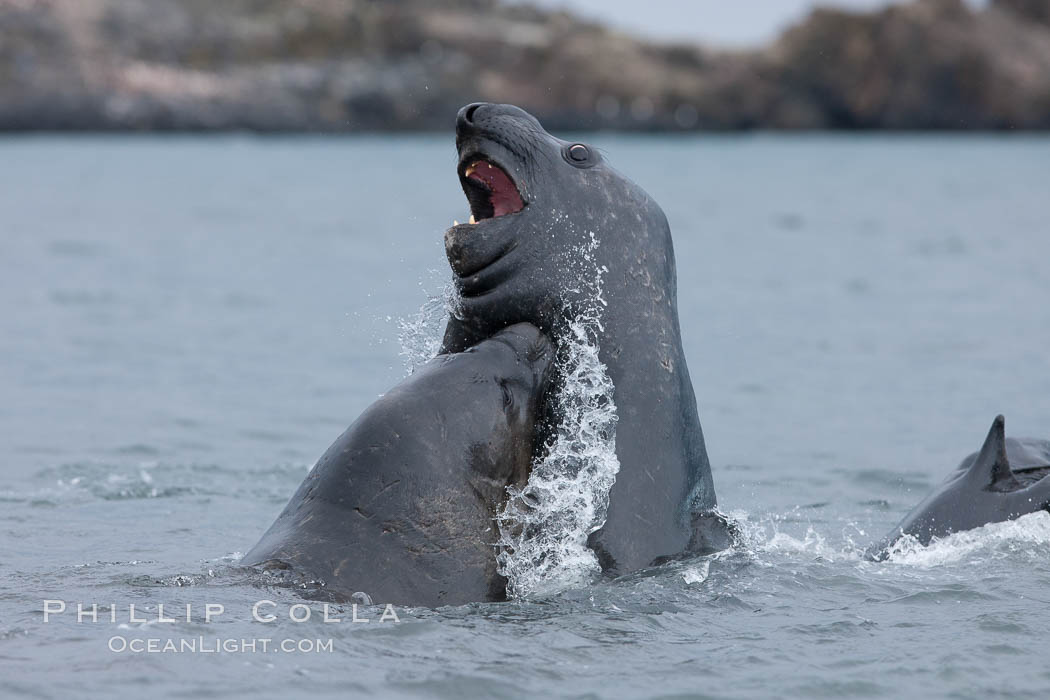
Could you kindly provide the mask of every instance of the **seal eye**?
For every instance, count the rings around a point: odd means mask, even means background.
[[[581,168],[589,167],[595,164],[596,160],[588,146],[580,143],[576,143],[568,146],[563,150],[563,155],[566,161],[572,165]]]

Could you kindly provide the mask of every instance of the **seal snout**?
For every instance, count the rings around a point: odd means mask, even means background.
[[[478,102],[469,104],[460,109],[457,115],[457,133],[472,126],[473,124],[473,117],[478,109],[487,104]]]
[[[466,105],[458,111],[456,123],[457,139],[477,135],[478,130],[492,130],[497,122],[504,118],[518,119],[530,122],[534,126],[539,126],[539,122],[529,113],[514,105],[478,102]]]

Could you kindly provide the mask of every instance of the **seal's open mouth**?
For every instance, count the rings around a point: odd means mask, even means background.
[[[518,212],[524,208],[525,204],[514,182],[502,168],[484,159],[468,159],[460,168],[460,180],[472,212],[471,223]]]

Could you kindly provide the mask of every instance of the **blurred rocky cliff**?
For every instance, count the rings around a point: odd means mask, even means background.
[[[706,129],[777,128],[1050,129],[1050,0],[995,0],[979,11],[958,0],[919,0],[866,14],[818,9],[765,48],[749,51],[715,51],[701,46],[647,42],[567,14],[487,0],[0,0],[0,130],[58,129],[232,129],[318,131],[448,128],[459,105],[476,99],[521,104],[554,128]]]

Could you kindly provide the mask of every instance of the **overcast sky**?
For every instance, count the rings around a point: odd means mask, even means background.
[[[580,14],[601,20],[632,32],[667,39],[688,39],[723,45],[738,46],[762,43],[776,35],[779,30],[805,16],[814,5],[818,4],[867,9],[888,5],[888,0],[828,0],[818,3],[813,0],[531,0],[536,4],[549,7],[566,7]]]

